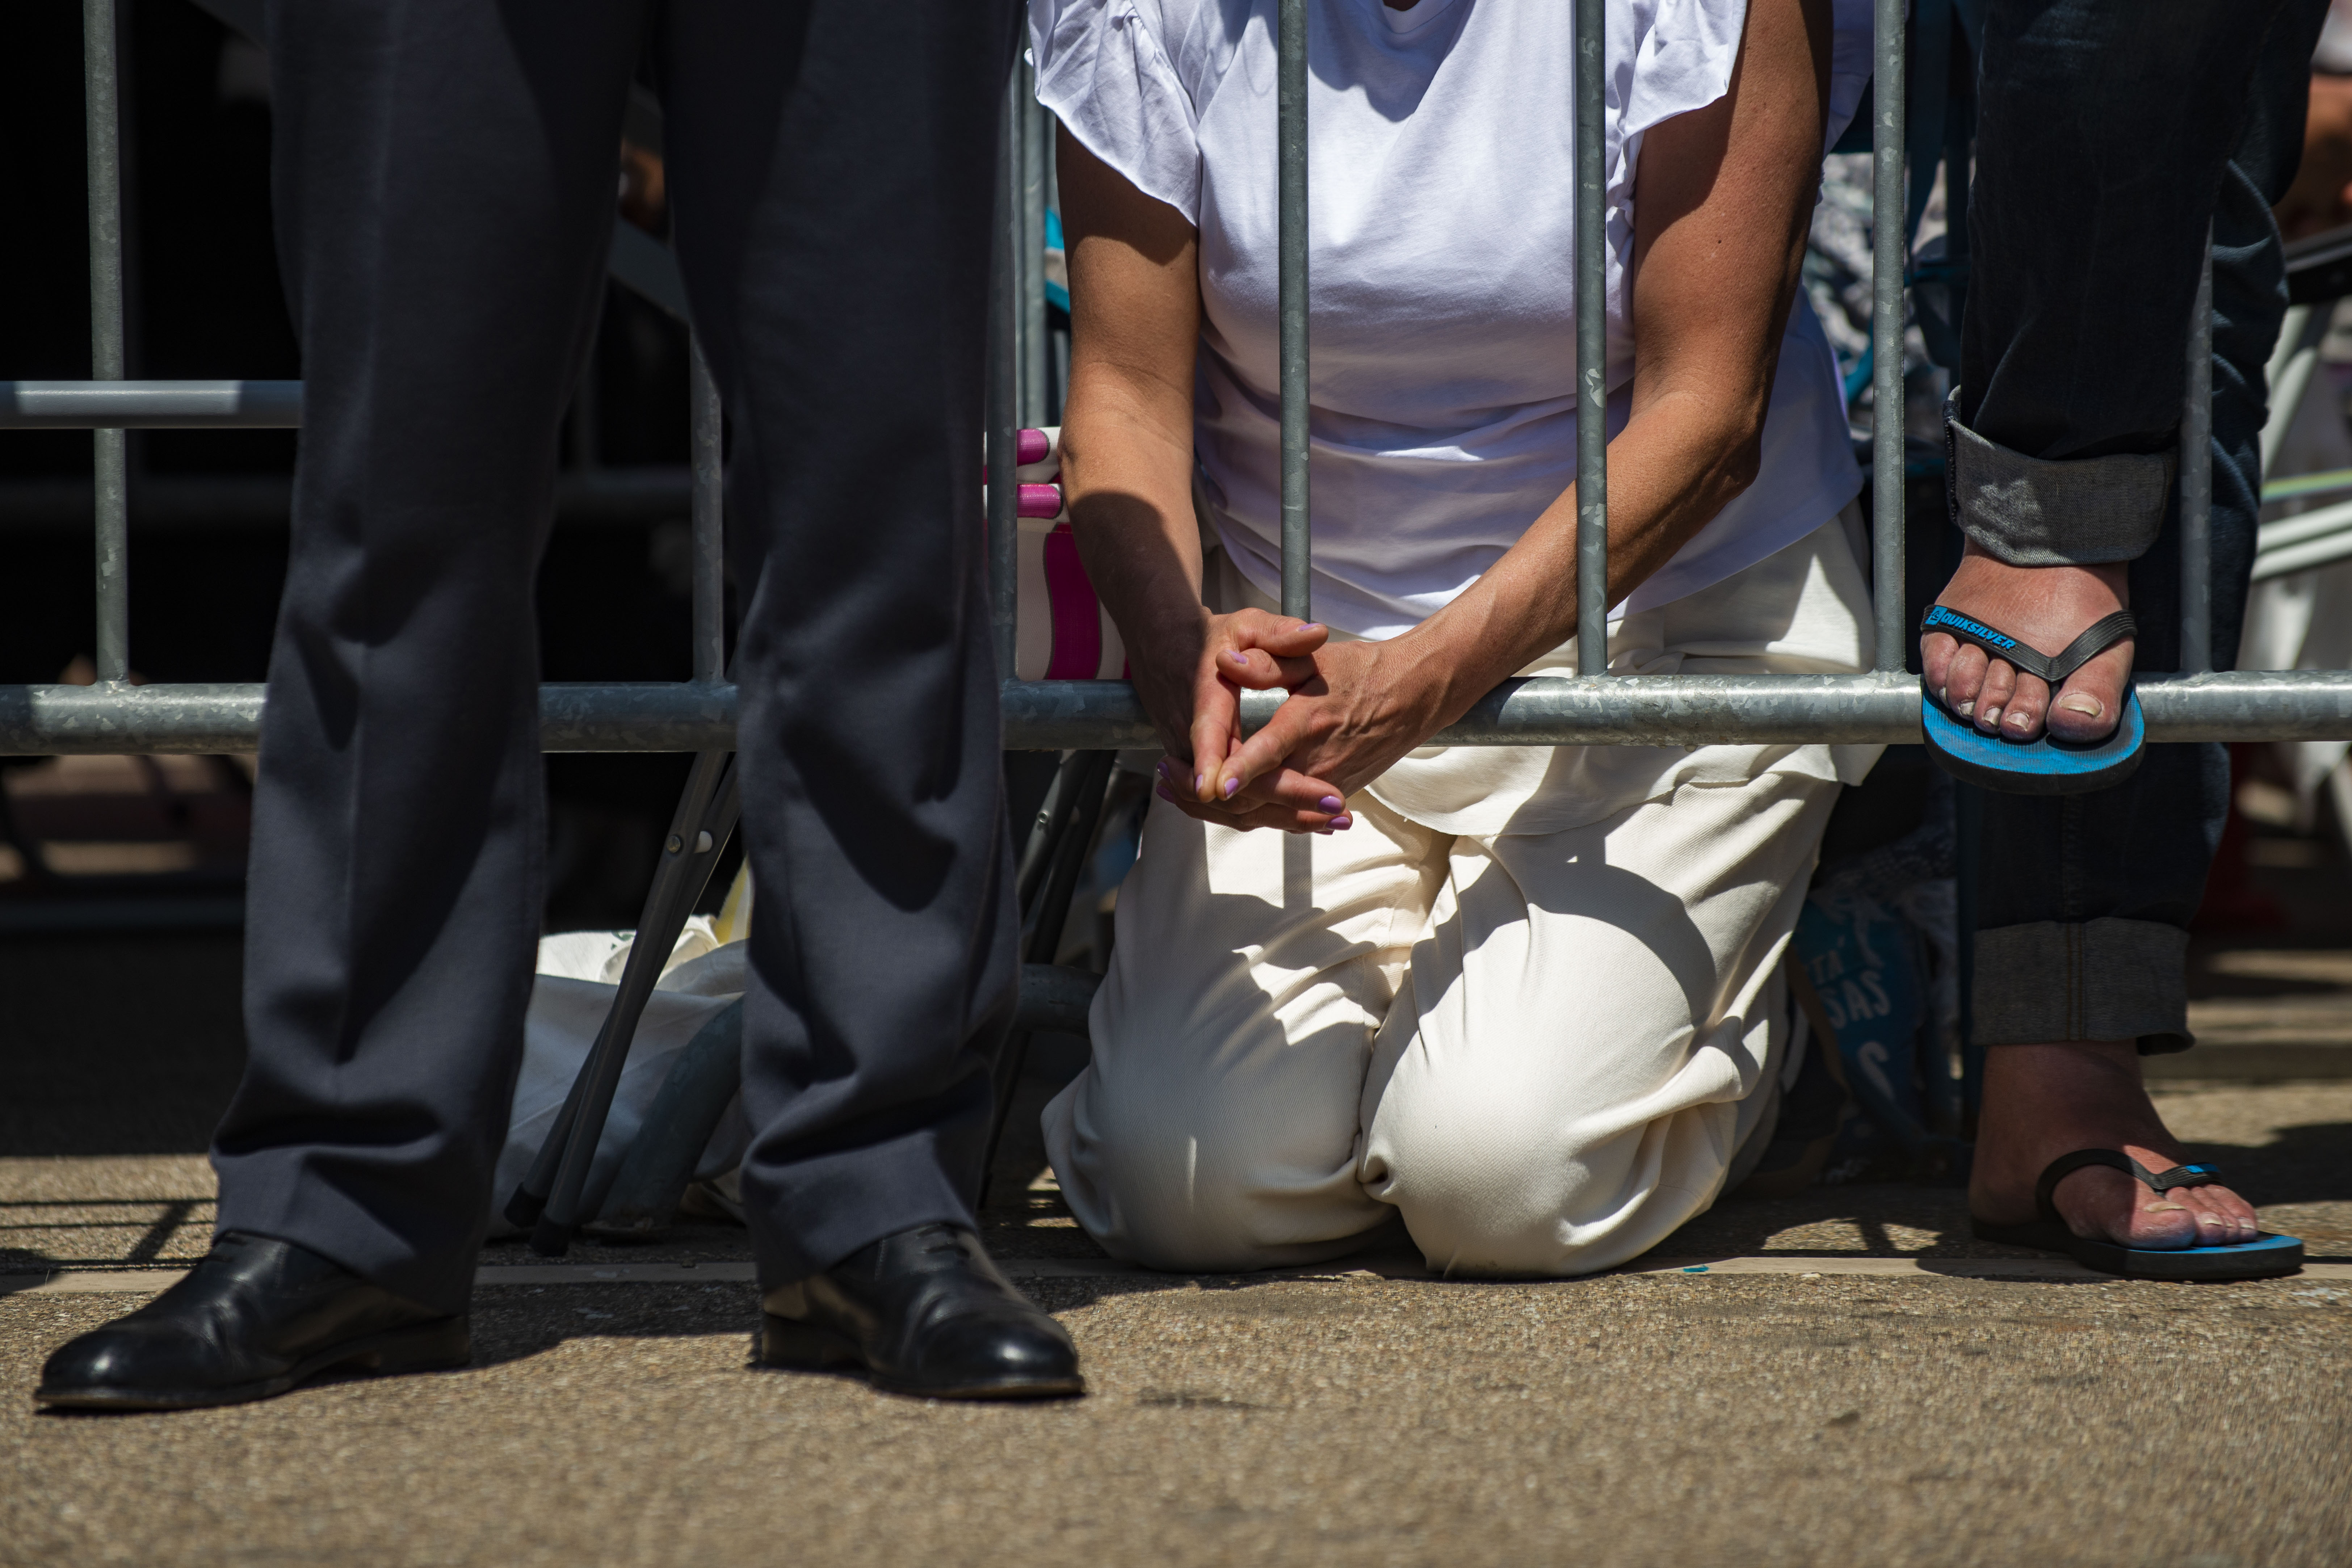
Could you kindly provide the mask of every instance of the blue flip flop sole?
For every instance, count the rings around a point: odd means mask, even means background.
[[[2223,1281],[2271,1278],[2299,1273],[2305,1259],[2304,1244],[2296,1237],[2263,1232],[2249,1243],[2175,1249],[2142,1249],[2077,1237],[2063,1226],[2039,1220],[2013,1226],[1972,1222],[1972,1231],[1978,1239],[2063,1254],[2095,1270],[2124,1278],[2177,1281]]]
[[[2108,788],[2126,781],[2142,762],[2146,748],[2146,723],[2137,691],[2126,688],[2123,713],[2114,732],[2100,742],[2079,745],[2045,735],[2027,743],[1982,733],[1973,723],[1948,711],[1931,692],[1923,692],[1922,717],[1925,742],[1940,767],[1964,781],[2000,793],[2044,795],[2086,793]]]

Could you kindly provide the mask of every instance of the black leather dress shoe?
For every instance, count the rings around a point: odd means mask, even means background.
[[[1074,1345],[1061,1326],[1015,1289],[989,1259],[977,1236],[961,1227],[937,1223],[902,1232],[868,1246],[821,1274],[767,1293],[758,1358],[763,1364],[805,1370],[863,1370],[875,1385],[891,1392],[934,1398],[1024,1398],[1074,1395],[1085,1392]]]
[[[50,1406],[100,1410],[177,1409],[248,1402],[280,1394],[319,1373],[341,1366],[382,1374],[465,1366],[471,1357],[467,1318],[441,1315],[369,1283],[304,1247],[231,1231],[217,1237],[210,1253],[179,1283],[130,1315],[69,1342],[48,1359],[34,1397]]]

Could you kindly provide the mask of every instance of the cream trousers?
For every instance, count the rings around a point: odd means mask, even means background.
[[[1073,1214],[1112,1256],[1169,1270],[1247,1269],[1312,1262],[1348,1253],[1396,1215],[1434,1269],[1452,1274],[1572,1275],[1610,1268],[1639,1255],[1709,1205],[1774,1097],[1759,1091],[1786,1049],[1787,1013],[1779,968],[1837,784],[1776,771],[1741,785],[1692,785],[1579,830],[1489,838],[1438,835],[1366,799],[1350,831],[1323,838],[1242,832],[1201,824],[1155,800],[1137,867],[1121,890],[1112,964],[1091,1016],[1093,1062],[1045,1111],[1048,1154]]]
[[[1768,1137],[1790,1025],[1780,966],[1842,778],[1858,780],[1876,749],[1726,747],[1564,749],[1523,759],[1433,753],[1433,773],[1415,783],[1403,766],[1350,801],[1354,828],[1322,838],[1211,827],[1155,799],[1118,907],[1112,963],[1090,1014],[1093,1062],[1044,1112],[1047,1153],[1073,1214],[1114,1257],[1171,1270],[1245,1269],[1314,1262],[1346,1253],[1399,1217],[1433,1269],[1454,1274],[1573,1275],[1614,1267],[1645,1251],[1715,1200],[1750,1136]],[[1869,662],[1867,596],[1840,523],[1721,584],[1612,629],[1612,662],[1629,673],[1858,668]]]

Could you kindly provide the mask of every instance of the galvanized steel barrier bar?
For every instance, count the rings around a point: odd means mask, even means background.
[[[1903,679],[1909,636],[1905,603],[1905,310],[1907,239],[1905,224],[1906,37],[1908,0],[1875,0],[1874,14],[1873,234],[1873,598],[1874,613],[1874,669],[1890,681]]]
[[[1281,605],[1284,615],[1311,620],[1309,291],[1307,95],[1307,0],[1278,0],[1277,126],[1281,574]]]
[[[117,25],[114,0],[84,0],[87,194],[93,380],[120,383],[126,374],[119,141]],[[127,434],[120,427],[93,430],[96,621],[94,657],[97,681],[109,686],[127,682],[129,672]]]
[[[1430,736],[1430,744],[1502,745],[1617,744],[1671,745],[1746,742],[1895,743],[1919,740],[1921,695],[1917,679],[1851,675],[1615,677],[1601,680],[1548,677],[1506,680],[1455,723]],[[2139,676],[2135,682],[2151,736],[2176,742],[2352,737],[2352,669]],[[1143,748],[1160,743],[1130,686],[1122,680],[1015,683],[1005,693],[1008,743],[1030,749]],[[1244,730],[1255,731],[1268,720],[1283,694],[1252,691],[1240,696]]]
[[[1013,248],[1019,290],[1017,349],[1018,395],[1016,412],[1023,426],[1035,427],[1048,423],[1048,336],[1043,244],[1046,206],[1046,162],[1052,153],[1047,115],[1035,97],[1034,71],[1025,60],[1015,64],[1013,75],[1017,89],[1012,123],[1015,135],[1018,179],[1013,217],[1018,226]]]
[[[987,334],[989,348],[985,397],[986,521],[993,640],[999,681],[1011,681],[1015,674],[1017,571],[1017,435],[1019,426],[1018,343],[1021,314],[1018,286],[1016,229],[1020,218],[1016,192],[1020,71],[1017,66],[1009,80],[998,161]]]
[[[2212,468],[2210,446],[2212,394],[2212,257],[2210,229],[2188,333],[2184,404],[2179,433],[2179,667],[2186,674],[2208,671],[2213,668],[2210,601]]]
[[[292,381],[133,381],[115,380],[0,382],[0,429],[65,429],[201,428],[224,429],[294,428],[301,424],[302,383]]]
[[[1918,738],[1919,690],[1903,669],[1909,636],[1903,598],[1903,162],[1905,0],[1874,0],[1874,314],[1875,669],[1853,677],[1604,678],[1606,607],[1605,343],[1602,236],[1600,106],[1605,67],[1602,2],[1577,0],[1579,384],[1579,678],[1507,681],[1433,741],[1459,744],[1691,744],[1727,742],[1898,742]],[[0,428],[94,428],[100,686],[0,686],[0,753],[236,752],[254,748],[265,694],[260,685],[129,685],[123,431],[139,427],[291,427],[301,422],[299,383],[124,381],[113,0],[85,0],[94,355],[92,382],[0,382]],[[723,680],[716,393],[698,358],[694,385],[695,679],[683,683],[551,683],[541,688],[541,742],[548,751],[714,751],[732,748],[738,694]],[[1050,131],[1017,68],[1009,85],[992,312],[988,448],[992,602],[1001,673],[1012,675],[1016,584],[1014,459],[1018,424],[1040,396],[1042,275],[1026,252],[1041,244],[1040,171]],[[1308,0],[1278,0],[1283,602],[1291,614],[1310,615],[1307,146]],[[2352,738],[2352,671],[2212,673],[2190,635],[2182,675],[2141,677],[2138,686],[2152,741]],[[1018,749],[1150,747],[1157,739],[1126,682],[1007,680],[1003,684],[1006,744]],[[2207,591],[2202,552],[2184,554],[2184,616]],[[1244,724],[1262,723],[1282,694],[1245,694]]]
[[[721,681],[725,672],[723,486],[723,409],[721,396],[698,338],[689,334],[690,387],[690,506],[692,549],[691,589],[692,680],[699,685]]]
[[[1605,74],[1606,34],[1604,0],[1576,0],[1574,14],[1575,96],[1575,202],[1574,210],[1578,412],[1576,546],[1578,589],[1578,675],[1586,678],[1602,678],[1608,668],[1608,574],[1606,446],[1606,219]]]

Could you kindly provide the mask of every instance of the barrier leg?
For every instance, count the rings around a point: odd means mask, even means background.
[[[1102,751],[1076,753],[1069,761],[1055,792],[1059,798],[1054,841],[1043,858],[1050,865],[1027,945],[1024,991],[1038,966],[1052,965],[1064,931],[1071,903],[1099,821],[1117,753]],[[1025,1060],[1032,1029],[1018,1018],[1000,1054],[993,1073],[995,1104],[982,1175],[980,1200],[985,1202],[989,1179]]]

